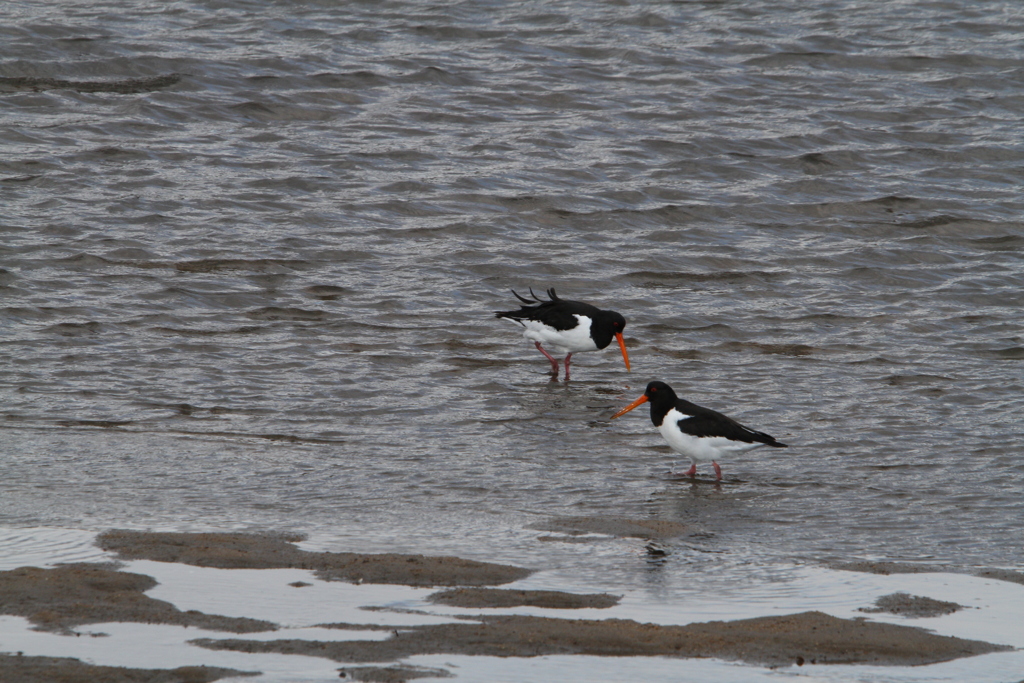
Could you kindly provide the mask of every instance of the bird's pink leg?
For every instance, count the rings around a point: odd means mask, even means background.
[[[721,480],[722,478],[721,468],[716,461],[712,461],[713,468],[716,474],[716,480]]]
[[[556,359],[552,356],[544,349],[539,341],[536,341],[535,344],[536,348],[551,362],[552,366],[552,371],[556,376],[559,371],[558,363]]]
[[[572,353],[569,353],[564,360],[565,376],[565,380],[569,380],[570,376],[570,361]]]
[[[682,473],[682,476],[694,477],[696,474],[696,463],[693,463],[689,469],[686,472]]]

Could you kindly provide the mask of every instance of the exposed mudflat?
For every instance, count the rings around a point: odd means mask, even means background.
[[[793,615],[674,626],[643,624],[629,620],[577,620],[522,616],[475,616],[472,622],[401,628],[389,640],[328,642],[299,640],[256,641],[240,639],[197,639],[190,642],[210,649],[320,656],[339,661],[384,662],[422,654],[457,654],[511,657],[566,655],[711,657],[777,666],[796,663],[839,664],[921,665],[1013,648],[982,642],[938,635],[916,628],[857,620],[840,619],[816,611]]]
[[[984,578],[990,578],[1024,585],[1024,572],[995,568],[985,568],[972,573],[976,576]]]
[[[941,565],[903,563],[882,561],[855,561],[851,562],[834,563],[829,565],[831,569],[853,571],[885,575],[907,573],[932,573],[953,570],[945,570]]]
[[[937,600],[922,596],[914,596],[904,592],[898,592],[877,598],[874,608],[862,608],[858,611],[869,613],[888,613],[911,617],[934,617],[954,613],[964,607],[954,602]]]
[[[413,584],[451,584],[463,580],[504,579],[527,570],[450,558],[305,552],[294,545],[299,537],[268,534],[170,534],[115,531],[99,536],[98,545],[136,563],[127,572],[119,563],[68,564],[50,568],[22,567],[0,573],[0,614],[26,617],[37,629],[68,636],[81,624],[106,623],[113,640],[120,622],[190,626],[240,633],[275,630],[274,640],[182,634],[180,643],[222,652],[312,656],[341,664],[343,679],[385,682],[462,673],[409,665],[401,660],[422,655],[519,658],[565,655],[604,657],[662,657],[715,659],[775,667],[796,664],[868,664],[888,666],[917,666],[1013,649],[1005,645],[944,635],[913,627],[807,611],[789,615],[706,621],[679,615],[684,625],[630,609],[615,594],[466,586],[433,592],[388,586],[390,598],[379,597],[384,586],[371,587],[365,576],[386,576],[393,584],[403,577]],[[81,662],[65,659],[38,675],[22,661],[0,660],[0,680],[14,682],[99,680],[168,683],[214,680],[228,670],[188,667],[176,669],[153,662],[106,661],[130,668],[88,673]],[[961,607],[948,599],[957,593],[937,593],[935,599],[902,590],[864,594],[862,605],[882,594],[871,611],[917,617],[945,615]],[[222,591],[228,585],[240,588],[236,599],[213,598],[214,611],[238,615],[238,600],[260,602],[261,591],[277,592],[278,611],[252,613],[266,620],[205,614],[207,601],[185,598],[180,588],[167,594],[165,585],[180,578],[188,580],[189,592]],[[472,609],[512,608],[551,609],[612,608],[609,619],[578,619],[516,614],[455,616],[431,613],[430,603]],[[318,599],[317,622],[307,610],[292,604],[331,584],[303,581],[295,568],[322,573],[322,578],[365,578],[366,587],[332,585],[334,591],[367,591],[365,601]],[[325,633],[298,635],[297,627],[371,632],[351,635],[358,640],[335,640]],[[404,620],[395,624],[375,618],[357,622],[361,610],[390,612]],[[268,582],[252,583],[254,576],[268,569],[289,569],[285,576],[266,571]],[[361,564],[352,558],[366,558],[374,572],[352,573]],[[249,668],[230,661],[201,661],[195,663]],[[896,565],[885,569],[920,571],[918,565]],[[984,640],[1002,642],[992,630]],[[719,612],[705,612],[704,619],[713,619]],[[402,575],[403,563],[414,567]]]
[[[168,670],[158,669],[139,669],[92,665],[73,658],[29,656],[0,654],[0,679],[7,683],[209,683],[225,677],[256,676],[257,672],[245,672],[222,668],[202,666],[188,666]]]
[[[174,562],[206,567],[259,569],[264,568],[296,568],[314,570],[319,579],[420,586],[474,586],[503,584],[529,576],[531,570],[513,566],[473,561],[450,556],[433,557],[424,555],[311,552],[299,549],[294,543],[304,539],[301,535],[224,533],[166,533],[113,530],[100,534],[96,543],[105,550],[117,553],[122,558]]]
[[[608,594],[576,594],[559,591],[473,588],[459,588],[431,594],[428,599],[435,603],[467,608],[501,608],[527,606],[560,609],[609,608],[619,603],[620,597]]]
[[[403,683],[409,680],[420,678],[447,678],[453,675],[446,670],[442,669],[408,666],[403,665],[390,667],[347,667],[339,670],[339,677],[343,680],[359,681],[370,683]]]
[[[163,623],[242,633],[276,630],[277,626],[270,622],[254,619],[211,615],[196,611],[183,612],[170,603],[148,597],[143,592],[156,586],[156,581],[149,576],[119,571],[108,565],[73,564],[47,569],[24,567],[0,573],[0,613],[26,617],[40,630],[67,632],[76,626],[94,623],[119,622]]]
[[[959,567],[952,567],[934,564],[918,564],[882,561],[856,561],[852,562],[834,563],[829,565],[831,569],[850,571],[854,571],[886,575],[906,573],[955,573],[966,574],[1024,585],[1024,572],[995,568],[974,568],[966,569]]]

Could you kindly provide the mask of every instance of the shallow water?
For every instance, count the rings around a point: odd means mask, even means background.
[[[568,3],[125,3],[84,1],[67,3],[8,2],[0,31],[0,451],[0,525],[7,527],[301,530],[318,549],[427,551],[517,563],[600,586],[646,586],[660,601],[735,584],[752,566],[872,558],[1021,568],[1024,531],[1022,436],[1024,243],[1021,122],[1024,14],[1015,3],[922,2]],[[641,409],[611,424],[607,418],[655,378],[792,446],[724,462],[723,486],[665,479],[674,459]],[[627,374],[615,349],[575,356],[572,382],[548,382],[546,361],[494,312],[512,307],[510,289],[549,288],[624,313],[633,371]],[[669,555],[653,560],[641,541],[537,542],[546,519],[560,516],[655,518],[691,524],[692,534],[662,544]]]

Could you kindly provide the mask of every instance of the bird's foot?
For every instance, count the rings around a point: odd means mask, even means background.
[[[716,480],[720,481],[722,478],[721,468],[716,461],[711,461],[716,475]]]
[[[684,471],[675,471],[674,469],[669,471],[669,476],[681,478],[684,477],[694,478],[696,474],[696,465],[692,465],[688,470]]]

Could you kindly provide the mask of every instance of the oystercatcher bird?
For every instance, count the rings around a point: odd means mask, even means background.
[[[670,386],[663,382],[655,381],[649,383],[644,394],[614,415],[614,419],[649,401],[651,420],[674,450],[690,459],[692,465],[682,476],[695,477],[697,463],[711,462],[718,481],[722,478],[721,469],[716,460],[720,457],[744,452],[764,445],[781,448],[788,446],[767,434],[753,430],[722,414],[679,398]]]
[[[524,327],[523,337],[534,343],[537,349],[551,362],[553,375],[557,378],[559,370],[557,360],[543,347],[546,345],[566,354],[564,362],[566,380],[570,379],[570,360],[573,353],[605,349],[614,337],[618,342],[628,372],[630,363],[622,335],[626,322],[622,315],[613,311],[601,310],[587,303],[565,300],[558,297],[553,288],[547,290],[548,300],[542,300],[530,290],[532,299],[525,298],[514,291],[511,292],[524,304],[518,311],[496,312],[496,317],[508,319],[518,323]]]

